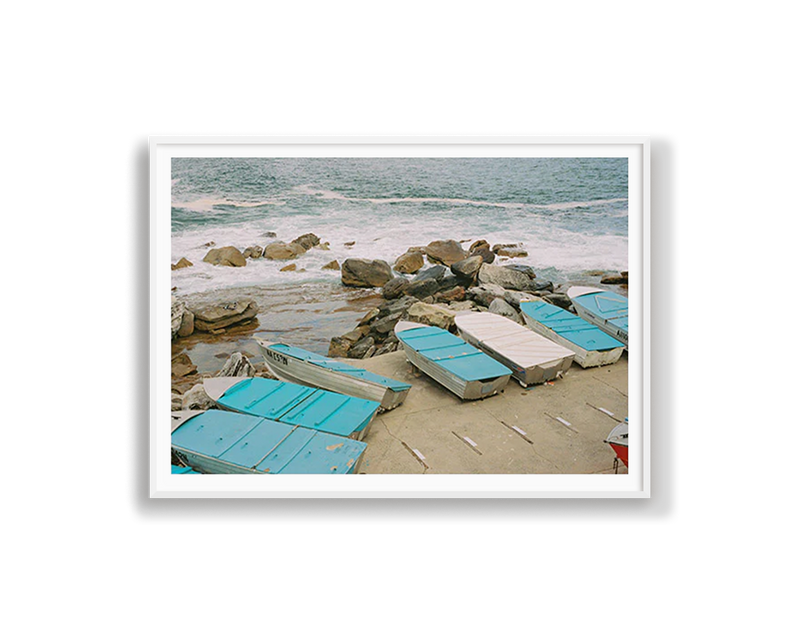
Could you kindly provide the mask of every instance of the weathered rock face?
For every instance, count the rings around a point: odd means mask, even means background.
[[[464,301],[466,298],[466,290],[461,286],[456,286],[456,287],[438,292],[434,297],[436,302],[449,302]]]
[[[509,318],[516,322],[520,322],[520,317],[516,310],[503,299],[501,298],[497,298],[491,302],[489,306],[489,312],[492,313]]]
[[[341,270],[341,275],[342,283],[347,286],[362,287],[381,287],[387,283],[392,277],[392,271],[390,266],[384,260],[366,260],[349,258],[344,261]]]
[[[380,315],[380,309],[376,307],[366,312],[364,316],[360,320],[357,326],[361,326],[369,324],[369,323]]]
[[[419,271],[424,265],[424,256],[420,253],[414,252],[412,253],[406,253],[397,258],[394,267],[395,271],[407,274],[413,274]]]
[[[516,247],[507,247],[503,248],[499,248],[495,255],[513,258],[526,257],[528,256],[528,252],[522,248]]]
[[[256,369],[247,357],[240,352],[234,352],[216,375],[216,377],[252,377],[256,375]]]
[[[483,258],[479,255],[473,255],[456,263],[452,264],[450,268],[453,274],[461,279],[469,282],[473,281],[483,263]]]
[[[526,273],[506,267],[483,264],[478,273],[478,282],[481,284],[494,284],[502,287],[506,289],[523,290],[527,290],[530,286],[533,279]]]
[[[202,383],[198,383],[183,395],[181,408],[184,410],[205,410],[213,408],[214,402],[206,393],[203,387]]]
[[[284,260],[293,259],[305,252],[300,245],[294,244],[287,244],[283,242],[275,242],[269,244],[264,248],[263,257],[268,259],[279,260]],[[298,248],[301,249],[298,253]]]
[[[571,299],[565,294],[555,293],[546,293],[541,297],[547,302],[568,310],[569,310],[572,305]]]
[[[607,275],[601,278],[601,284],[610,284],[615,285],[628,284],[628,276],[626,271],[622,275]]]
[[[404,293],[410,296],[420,299],[426,298],[436,293],[440,287],[438,281],[434,278],[426,278],[424,279],[411,281],[406,287]]]
[[[303,247],[307,251],[311,249],[311,248],[320,244],[320,238],[312,233],[304,234],[293,240],[291,244],[297,244]]]
[[[194,332],[194,313],[187,308],[184,302],[173,297],[171,304],[171,327],[172,339],[179,337],[185,337]]]
[[[182,353],[172,358],[171,366],[173,378],[181,378],[185,376],[197,373],[197,368],[186,353]]]
[[[330,342],[329,346],[328,355],[330,357],[346,357],[349,350],[353,343],[340,337],[333,337]]]
[[[477,309],[477,305],[473,301],[469,300],[462,301],[452,302],[447,306],[454,312],[465,311],[474,311]]]
[[[492,284],[488,284],[470,288],[467,292],[467,296],[481,306],[488,307],[493,300],[497,298],[504,298],[505,291],[502,287]]]
[[[402,312],[397,312],[375,321],[370,327],[371,331],[382,336],[390,333],[402,316]]]
[[[236,248],[232,246],[225,246],[227,247],[215,248],[210,250],[203,259],[204,262],[210,263],[216,265],[225,266],[242,267],[246,265],[246,260],[243,254]]]
[[[406,295],[404,297],[385,303],[379,307],[379,312],[378,317],[386,317],[398,313],[404,312],[410,307],[418,302],[416,298]]]
[[[443,266],[437,264],[422,271],[418,272],[412,280],[414,282],[421,281],[427,279],[433,279],[439,281],[447,275],[447,269]]]
[[[324,270],[340,270],[341,266],[337,260],[334,260],[322,266],[323,271]]]
[[[257,315],[258,307],[254,300],[244,299],[239,301],[208,305],[204,307],[193,309],[195,330],[208,332],[220,329],[252,319]]]
[[[250,246],[252,247],[247,247],[243,253],[244,258],[258,259],[262,257],[263,253],[263,248],[257,245]]]
[[[504,294],[504,300],[518,311],[520,308],[520,303],[525,300],[532,301],[541,300],[538,297],[526,292],[507,290]]]
[[[463,250],[460,244],[454,240],[447,240],[445,241],[435,241],[428,244],[426,248],[426,253],[430,261],[448,266],[452,264],[468,257],[467,252]]]
[[[370,336],[366,336],[353,345],[349,351],[347,356],[354,358],[364,358],[369,357],[376,351],[374,339]]]
[[[388,300],[397,298],[403,295],[409,284],[409,280],[401,276],[398,276],[387,282],[384,286],[382,292],[383,297]]]
[[[417,302],[408,309],[406,313],[408,320],[414,322],[439,327],[446,330],[450,330],[454,323],[455,313],[451,310],[445,307],[425,303],[421,302]]]
[[[399,343],[397,342],[388,342],[383,345],[377,349],[373,355],[377,357],[378,356],[393,352],[397,350]]]
[[[521,246],[520,243],[508,243],[504,244],[496,244],[491,247],[492,252],[498,254],[498,252],[504,249],[514,248],[518,248]]]
[[[296,271],[297,267],[296,263],[291,263],[291,264],[284,266],[278,271],[283,272]]]
[[[495,255],[492,251],[489,244],[486,240],[478,240],[471,245],[468,252],[470,257],[475,256],[480,256],[483,260],[484,263],[491,264],[495,259]]]
[[[188,260],[183,256],[176,264],[171,264],[171,270],[176,270],[193,266],[193,263]]]

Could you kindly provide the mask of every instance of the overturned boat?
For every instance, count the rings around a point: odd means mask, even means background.
[[[367,445],[364,443],[303,427],[281,423],[263,418],[227,411],[210,410],[206,411],[180,411],[172,414],[172,451],[187,467],[173,467],[172,472],[184,474],[198,472],[208,474],[346,474],[357,473]]]
[[[411,388],[410,384],[391,379],[348,364],[282,343],[266,341],[260,338],[255,339],[270,371],[279,378],[289,382],[312,386],[347,395],[379,402],[382,410],[390,410],[402,403]]]
[[[394,331],[402,346],[409,362],[459,397],[465,400],[479,399],[496,394],[505,387],[513,372],[507,367],[456,336],[442,329],[413,322],[401,321],[396,326]]]
[[[628,347],[628,299],[616,293],[610,291],[592,287],[572,286],[567,292],[578,315],[621,342]]]
[[[477,347],[494,359],[511,369],[512,375],[523,386],[542,383],[554,379],[561,373],[567,371],[573,362],[574,352],[524,327],[510,319],[493,313],[466,312],[455,316],[455,322],[461,336],[470,344]]]
[[[535,332],[575,353],[574,361],[584,368],[613,364],[618,361],[624,349],[625,345],[585,320],[561,308],[538,299],[537,301],[521,301],[520,308],[525,322]]]
[[[203,384],[206,394],[219,406],[226,409],[287,424],[300,426],[341,436],[362,440],[366,435],[371,422],[380,407],[378,402],[348,396],[332,392],[265,378],[220,377],[204,379]]]

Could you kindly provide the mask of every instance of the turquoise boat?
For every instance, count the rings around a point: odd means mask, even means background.
[[[573,286],[567,292],[579,316],[593,324],[606,333],[628,346],[628,299],[616,293],[598,288]]]
[[[410,384],[375,374],[364,369],[302,349],[281,343],[271,342],[259,338],[255,338],[268,367],[278,378],[289,382],[312,386],[347,395],[379,402],[383,410],[393,409],[404,401],[411,388]]]
[[[222,378],[207,378],[203,382],[206,393],[222,408],[287,424],[300,426],[340,436],[362,440],[366,435],[369,427],[380,406],[378,402],[348,396],[323,390],[265,378]]]
[[[512,373],[510,369],[463,340],[443,329],[412,322],[402,321],[395,326],[395,333],[403,347],[409,362],[459,397],[465,400],[479,399],[496,394],[506,386]]]
[[[584,368],[613,364],[618,361],[624,349],[625,345],[582,318],[552,304],[537,299],[537,301],[521,301],[520,308],[525,322],[534,331],[554,342],[572,350],[575,354],[574,361]]]
[[[219,410],[203,411],[181,411],[172,414],[172,452],[183,462],[196,471],[208,474],[346,474],[357,473],[367,444],[304,427],[283,423],[259,417]],[[178,473],[193,473],[191,469]]]

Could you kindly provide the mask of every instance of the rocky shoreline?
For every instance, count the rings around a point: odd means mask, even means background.
[[[350,258],[326,264],[324,268],[340,271],[341,285],[346,288],[379,290],[380,296],[351,330],[330,339],[328,356],[364,359],[396,351],[399,344],[393,330],[398,321],[409,320],[455,332],[454,316],[462,310],[495,313],[524,324],[519,312],[521,299],[540,299],[572,311],[566,291],[573,284],[604,284],[625,292],[628,272],[614,273],[602,270],[586,272],[585,281],[557,284],[538,277],[533,267],[509,261],[529,256],[522,244],[494,244],[482,239],[476,241],[436,240],[425,246],[410,247],[390,265],[387,261]],[[202,391],[201,376],[187,354],[180,351],[179,344],[186,338],[211,340],[220,335],[247,335],[259,328],[259,305],[250,297],[233,298],[228,291],[217,300],[198,303],[172,296],[173,382],[173,408],[206,408],[209,401]],[[275,260],[289,263],[280,271],[304,271],[295,261],[310,250],[330,250],[330,245],[311,232],[289,242],[275,241],[264,247],[253,245],[242,250],[231,246],[217,248],[213,242],[208,243],[209,250],[203,260],[223,268],[244,268],[250,260]],[[235,352],[215,375],[256,375],[272,377],[265,365],[251,363],[246,353]],[[172,269],[192,268],[192,263],[182,257]],[[344,245],[352,249],[357,243],[349,242]]]

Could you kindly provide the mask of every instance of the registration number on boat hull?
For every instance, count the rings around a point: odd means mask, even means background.
[[[288,365],[288,359],[284,356],[280,354],[273,352],[274,351],[265,350],[267,356],[271,359],[276,362],[284,365],[284,366]]]

